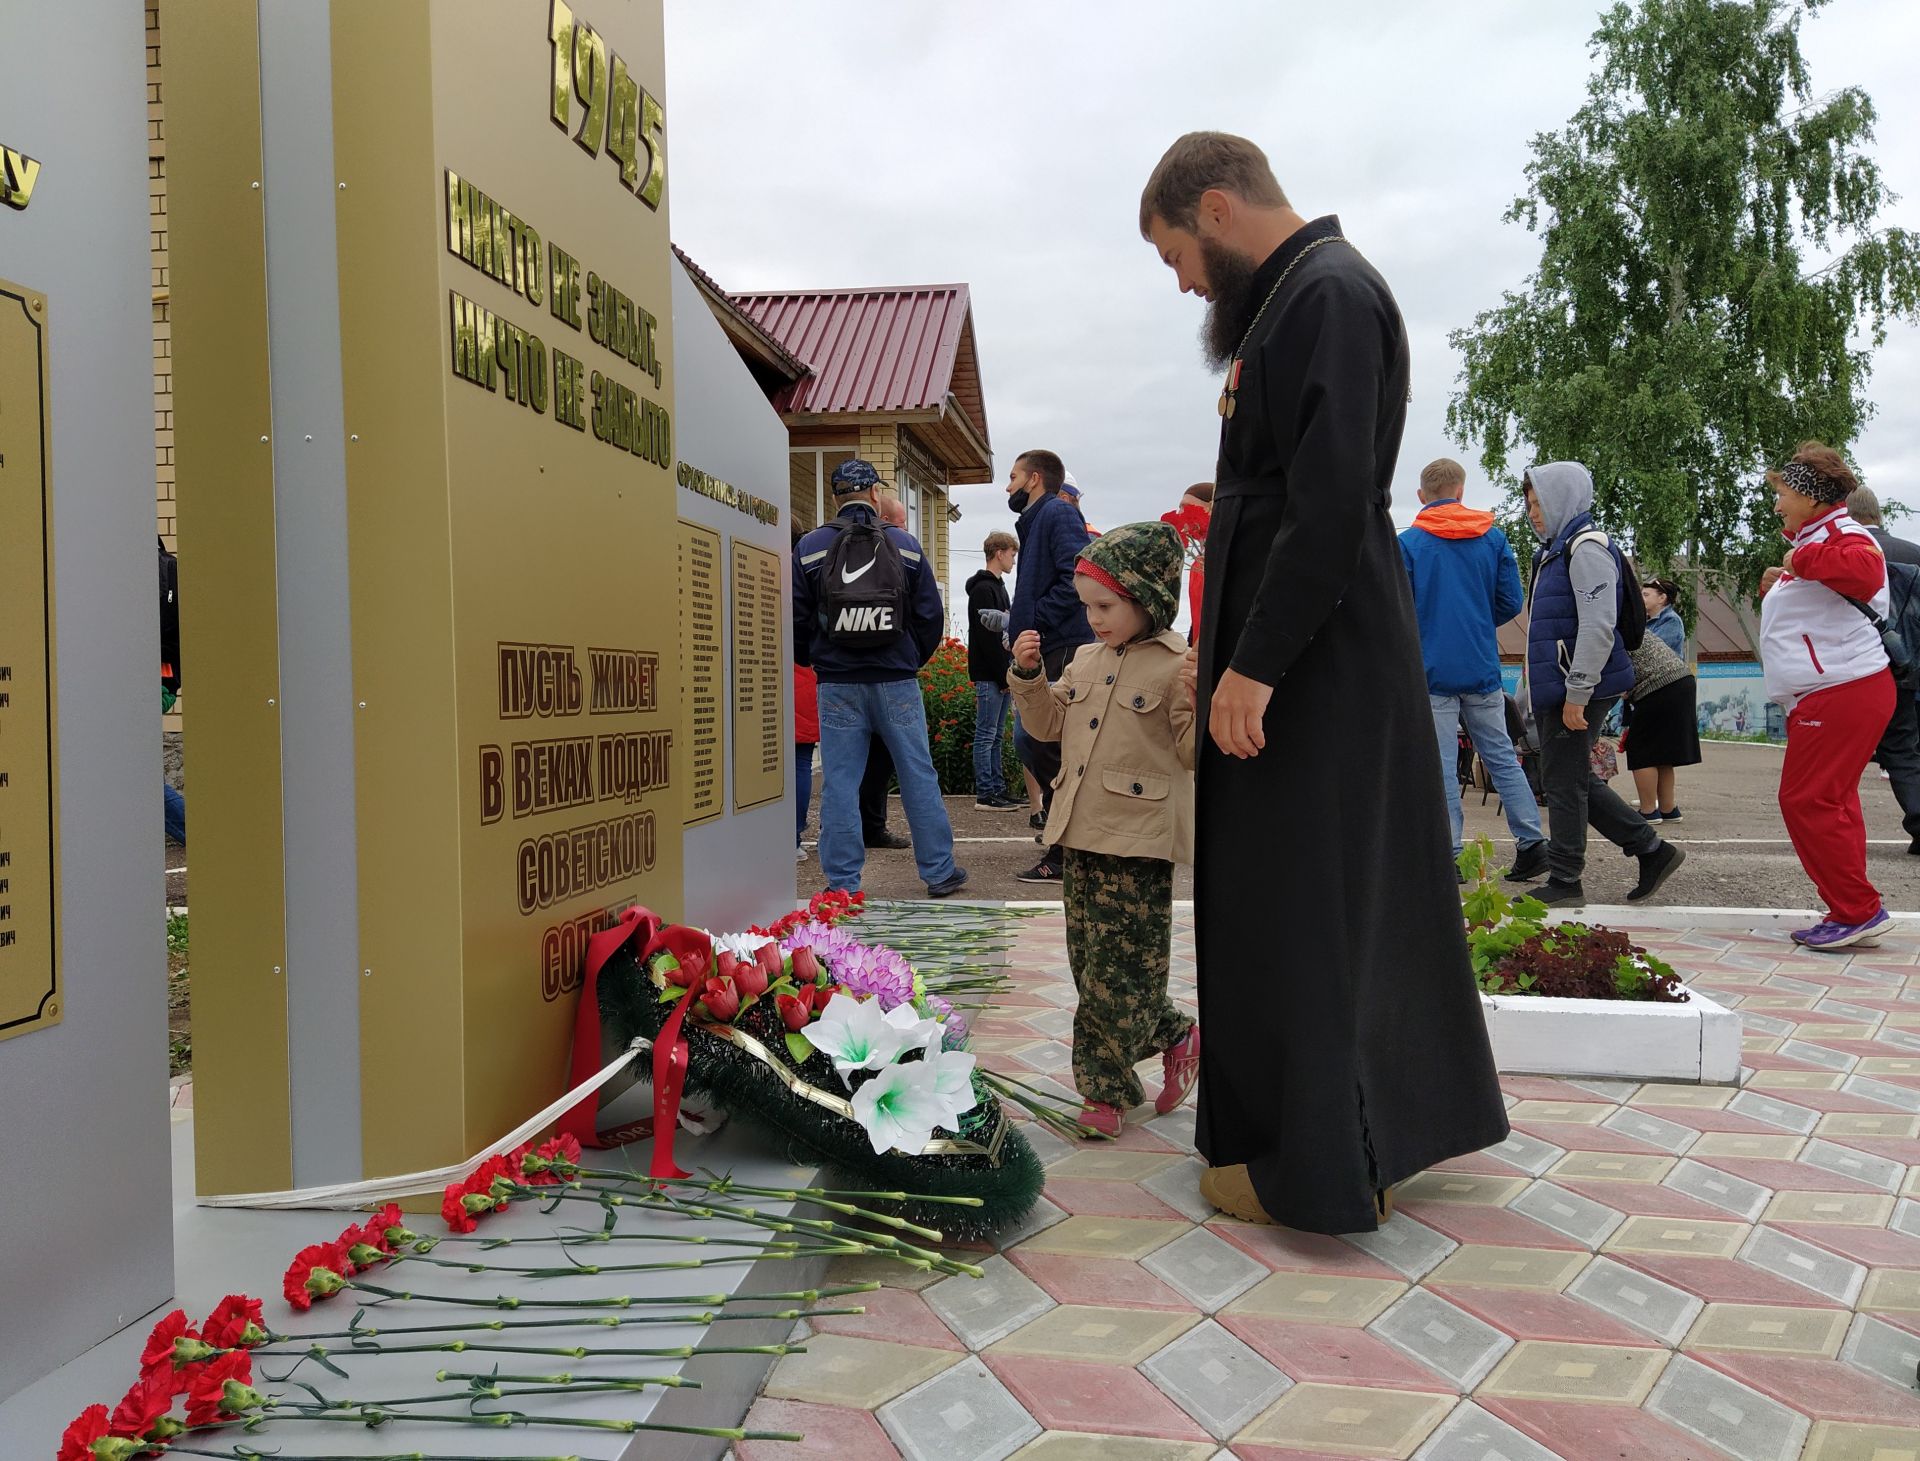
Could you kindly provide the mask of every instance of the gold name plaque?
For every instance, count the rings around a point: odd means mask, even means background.
[[[46,296],[0,279],[0,1039],[57,1024],[62,1014],[58,919],[58,836],[53,637],[47,309]]]

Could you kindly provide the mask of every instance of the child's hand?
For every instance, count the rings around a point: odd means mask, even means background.
[[[1013,646],[1013,654],[1016,664],[1023,670],[1032,671],[1042,664],[1041,640],[1037,630],[1030,629],[1022,632],[1016,639]]]

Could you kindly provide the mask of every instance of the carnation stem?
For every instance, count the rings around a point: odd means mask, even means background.
[[[503,1319],[390,1327],[368,1326],[308,1334],[269,1334],[268,1344],[305,1344],[311,1341],[423,1333],[493,1332],[522,1329],[576,1327],[620,1327],[638,1325],[686,1325],[703,1327],[725,1322],[761,1320],[793,1320],[822,1316],[865,1314],[864,1307],[789,1309],[771,1311],[635,1315],[629,1316],[598,1315],[550,1319]]]
[[[503,1295],[487,1298],[468,1298],[393,1289],[354,1280],[347,1287],[388,1299],[425,1301],[460,1306],[510,1309],[558,1307],[573,1308],[626,1308],[638,1305],[660,1305],[673,1304],[702,1307],[732,1303],[764,1301],[816,1302],[819,1298],[874,1291],[882,1286],[875,1282],[831,1288],[760,1295],[634,1296],[533,1300]]]
[[[684,1426],[626,1419],[533,1415],[513,1410],[461,1416],[404,1411],[367,1403],[353,1403],[319,1414],[294,1410],[275,1410],[275,1420],[333,1423],[352,1420],[375,1426],[397,1421],[502,1429],[520,1426],[565,1426],[631,1434],[646,1431],[663,1431],[734,1440],[770,1440],[791,1441],[805,1439],[797,1433],[750,1431],[739,1428]]]

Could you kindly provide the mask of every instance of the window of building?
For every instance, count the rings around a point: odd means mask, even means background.
[[[803,447],[790,449],[790,509],[794,522],[804,529],[816,527],[833,517],[829,479],[835,467],[856,457],[856,447]]]

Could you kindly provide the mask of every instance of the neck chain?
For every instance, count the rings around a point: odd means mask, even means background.
[[[1264,299],[1237,346],[1228,371],[1226,383],[1218,403],[1219,414],[1225,419],[1234,416],[1244,348],[1271,303],[1296,267],[1317,249],[1327,244],[1347,242],[1342,235],[1331,235],[1309,242],[1286,266]]]

